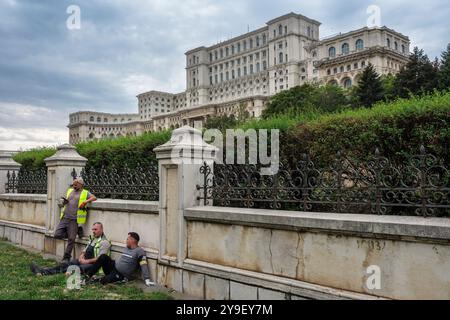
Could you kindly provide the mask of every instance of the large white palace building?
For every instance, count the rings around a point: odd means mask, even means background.
[[[139,113],[135,114],[114,114],[83,111],[70,114],[70,144],[90,140],[134,135],[182,126],[199,120],[204,121],[209,117],[231,114],[236,114],[238,109],[244,106],[252,117],[260,117],[263,110],[270,97],[284,90],[309,82],[324,84],[335,84],[347,88],[355,84],[363,70],[369,63],[373,64],[379,74],[396,74],[408,60],[410,49],[409,37],[386,27],[372,28],[367,27],[319,40],[319,28],[321,23],[299,14],[290,13],[268,22],[261,28],[209,47],[199,47],[186,52],[186,91],[177,94],[155,91],[145,92],[137,96]]]

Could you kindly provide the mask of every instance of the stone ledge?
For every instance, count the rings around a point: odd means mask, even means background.
[[[46,234],[46,228],[44,227],[39,226],[35,225],[20,223],[12,222],[10,221],[0,220],[0,226],[3,226],[17,229],[29,231],[39,233]]]
[[[0,197],[0,201],[5,201],[26,202],[33,202],[46,203],[47,201],[47,195],[45,194],[1,194]]]
[[[301,231],[322,232],[375,237],[380,236],[409,241],[424,240],[450,242],[450,219],[396,216],[387,216],[352,214],[318,213],[274,210],[218,207],[195,207],[186,209],[184,215],[187,220],[242,225],[275,229]]]
[[[241,283],[257,287],[288,293],[293,295],[315,299],[338,300],[387,300],[384,298],[371,295],[341,290],[305,282],[266,274],[229,267],[222,266],[201,261],[186,259],[183,264],[182,269],[215,277],[227,280]]]
[[[148,214],[159,214],[159,202],[153,201],[146,201],[124,200],[99,199],[89,205],[90,210],[114,211],[121,212],[135,213]]]

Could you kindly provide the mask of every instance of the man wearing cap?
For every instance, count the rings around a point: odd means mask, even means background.
[[[67,237],[68,241],[62,262],[69,263],[77,234],[79,234],[79,225],[85,224],[87,215],[86,207],[88,203],[92,202],[98,199],[88,191],[84,189],[84,182],[82,178],[77,178],[72,182],[72,187],[67,190],[66,196],[63,200],[64,207],[61,212],[60,218],[60,222],[55,232],[54,238],[59,239],[63,239]]]

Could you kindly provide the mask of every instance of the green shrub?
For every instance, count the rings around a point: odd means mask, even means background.
[[[120,166],[126,164],[131,167],[135,167],[137,163],[146,164],[156,161],[155,155],[152,149],[170,140],[171,135],[170,131],[161,131],[163,132],[147,133],[137,137],[124,137],[112,140],[111,139],[79,143],[75,146],[80,155],[85,156],[88,160],[88,165],[97,168],[104,166],[116,165]],[[51,156],[56,152],[56,148],[38,148],[16,154],[14,160],[20,163],[26,168],[30,168],[45,167],[44,159]]]

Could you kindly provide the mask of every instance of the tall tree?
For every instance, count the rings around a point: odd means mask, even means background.
[[[378,101],[383,100],[384,96],[384,92],[381,80],[379,75],[376,71],[373,65],[369,63],[369,64],[364,70],[359,81],[357,86],[354,91],[356,98],[357,102],[361,105],[366,107],[370,107]]]
[[[432,92],[438,85],[438,69],[429,59],[422,49],[415,47],[409,58],[409,61],[397,75],[395,85],[396,95],[405,98],[412,94],[420,95]]]
[[[449,45],[448,43],[447,50],[442,53],[441,58],[441,63],[439,73],[439,88],[443,90],[448,89],[450,88],[450,43]]]

